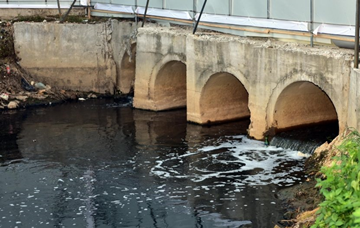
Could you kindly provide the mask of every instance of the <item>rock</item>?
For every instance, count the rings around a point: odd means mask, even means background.
[[[21,101],[26,101],[28,97],[29,96],[15,96],[15,99]]]
[[[45,88],[46,92],[47,91],[51,90],[51,86],[50,85],[46,85]]]
[[[311,156],[309,154],[305,154],[299,151],[298,150],[298,154],[296,154],[300,157],[302,157],[307,158]]]
[[[78,98],[79,101],[85,101],[87,99],[83,98]]]
[[[92,93],[91,93],[86,97],[89,98],[96,99],[97,97],[98,96]]]
[[[43,95],[45,91],[46,93],[46,90],[44,89],[40,90],[38,92],[39,95]]]
[[[7,106],[8,109],[16,109],[18,106],[18,102],[16,101],[10,101],[8,105]]]
[[[43,100],[47,98],[49,96],[45,95],[38,95],[36,98],[39,100]]]
[[[75,94],[71,94],[70,97],[71,100],[76,100],[77,99],[77,95]]]

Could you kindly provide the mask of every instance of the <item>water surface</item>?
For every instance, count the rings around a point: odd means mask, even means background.
[[[249,120],[209,127],[203,127],[186,123],[186,114],[184,110],[157,113],[131,109],[131,104],[113,102],[109,100],[90,100],[92,101],[70,103],[51,107],[1,113],[0,119],[0,227],[160,227],[210,227],[273,227],[282,217],[281,203],[276,197],[277,191],[281,188],[299,183],[305,178],[302,172],[303,158],[298,156],[297,152],[274,147],[267,147],[261,142],[248,139],[245,135]]]

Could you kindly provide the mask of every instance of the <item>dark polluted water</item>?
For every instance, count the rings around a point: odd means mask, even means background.
[[[267,147],[261,142],[248,139],[245,135],[249,122],[245,121],[209,127],[203,127],[186,123],[186,110],[157,113],[131,109],[130,104],[117,104],[110,100],[90,100],[85,102],[70,103],[51,107],[9,112],[3,112],[0,117],[0,227],[152,227],[157,228],[214,227],[273,227],[282,217],[281,202],[275,197],[279,189],[296,184],[304,180],[305,176],[301,171],[304,159],[295,151],[287,150],[271,146]]]

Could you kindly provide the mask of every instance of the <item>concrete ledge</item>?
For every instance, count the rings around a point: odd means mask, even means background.
[[[58,10],[57,8],[53,8],[51,9],[47,8],[43,7],[45,8],[36,9],[32,9],[28,8],[24,9],[14,8],[0,8],[0,19],[5,20],[10,20],[16,18],[20,16],[39,16],[43,17],[48,16],[57,16],[59,15]],[[81,16],[85,15],[85,11],[84,8],[73,8],[70,13],[70,15],[77,15]],[[64,11],[68,9],[62,7],[62,11]]]

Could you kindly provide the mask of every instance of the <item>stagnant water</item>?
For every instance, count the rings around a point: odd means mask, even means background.
[[[70,103],[51,107],[5,112],[0,115],[0,227],[160,227],[180,228],[191,227],[273,227],[282,217],[281,202],[275,197],[280,188],[300,183],[305,177],[301,171],[304,159],[295,151],[281,149],[272,146],[266,147],[264,143],[248,139],[245,135],[249,122],[245,121],[210,127],[203,127],[186,123],[186,114],[184,110],[158,113],[135,110],[125,103],[115,103],[110,100],[94,100],[83,102]]]

